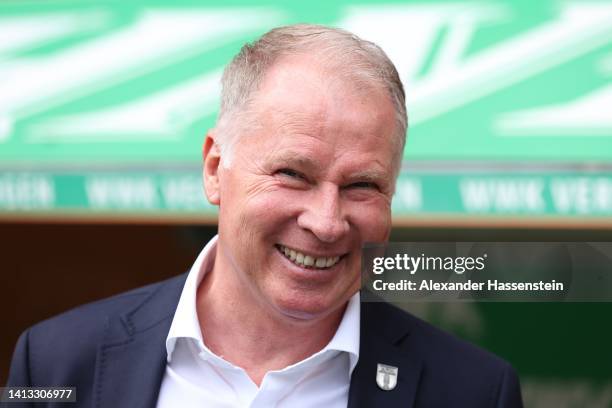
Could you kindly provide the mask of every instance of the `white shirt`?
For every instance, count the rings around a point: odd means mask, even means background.
[[[191,268],[184,287],[166,340],[167,364],[157,404],[158,408],[222,407],[279,408],[323,407],[330,408],[343,408],[347,407],[350,377],[359,357],[360,312],[359,293],[355,294],[349,301],[342,320],[333,338],[322,350],[299,362],[281,370],[267,372],[258,388],[245,371],[213,353],[204,345],[196,309],[196,290],[205,274],[213,267],[216,250],[216,235],[204,248]]]

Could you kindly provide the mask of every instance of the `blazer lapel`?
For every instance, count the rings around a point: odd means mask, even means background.
[[[186,276],[182,276],[164,283],[133,310],[117,318],[108,321],[106,339],[98,351],[94,389],[94,407],[132,408],[143,407],[155,407],[166,366],[166,351],[165,342]]]
[[[397,323],[403,320],[397,319],[394,315],[402,312],[383,303],[366,303],[361,303],[361,333],[359,361],[353,372],[350,386],[348,408],[395,407],[409,408],[413,407],[423,363],[419,356],[406,350],[400,346],[410,334],[410,329]],[[386,391],[380,388],[376,381],[378,364],[384,364],[398,368],[397,384],[392,390]]]

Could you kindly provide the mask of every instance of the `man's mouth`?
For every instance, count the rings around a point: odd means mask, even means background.
[[[284,246],[277,243],[276,247],[285,257],[298,266],[305,268],[310,268],[325,269],[330,268],[337,264],[341,258],[341,256],[325,257],[319,257],[301,252]]]

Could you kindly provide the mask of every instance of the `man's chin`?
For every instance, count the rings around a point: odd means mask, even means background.
[[[277,304],[275,308],[285,318],[299,324],[300,323],[306,324],[320,321],[340,310],[343,308],[336,305],[329,305],[315,304],[306,302],[301,304],[294,301],[283,304]]]
[[[309,322],[317,319],[322,314],[318,313],[314,313],[309,311],[292,309],[281,309],[280,312],[286,317],[292,320],[300,321],[305,322]]]

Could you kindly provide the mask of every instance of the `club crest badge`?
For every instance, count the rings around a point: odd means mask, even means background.
[[[383,390],[388,391],[392,390],[397,386],[398,367],[382,364],[378,364],[377,367],[376,381],[378,386]]]

